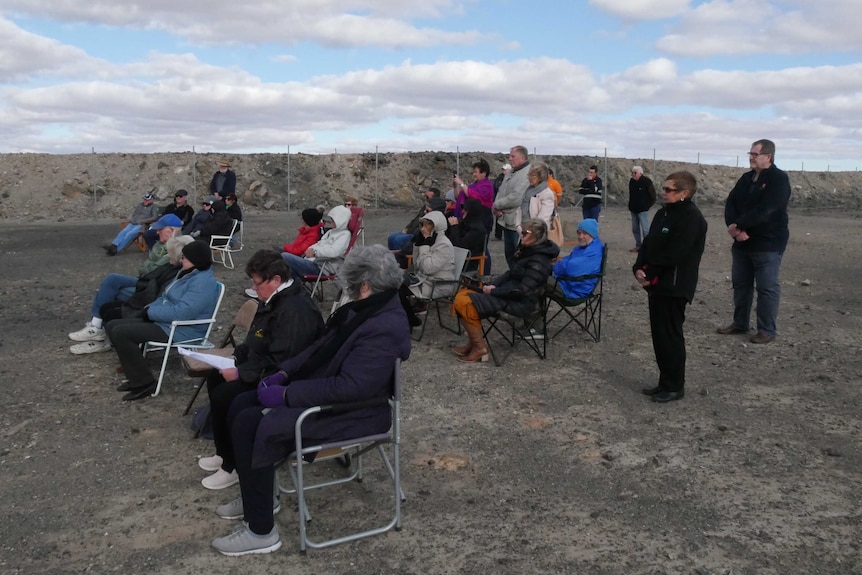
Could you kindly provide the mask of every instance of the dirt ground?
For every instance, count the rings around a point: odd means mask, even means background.
[[[4,395],[0,424],[0,573],[69,573],[518,574],[529,573],[614,574],[862,574],[862,478],[860,372],[862,224],[855,213],[792,211],[790,244],[783,265],[779,339],[767,346],[753,346],[743,337],[714,334],[731,317],[730,249],[717,207],[705,210],[710,226],[698,293],[687,317],[688,379],[686,399],[659,407],[638,392],[657,380],[643,292],[633,284],[629,212],[615,207],[602,213],[601,236],[611,245],[600,344],[571,329],[552,342],[545,362],[520,348],[504,367],[459,364],[447,349],[459,338],[432,325],[404,365],[403,484],[407,496],[402,531],[300,556],[294,507],[286,496],[276,521],[285,545],[274,555],[226,558],[211,549],[210,539],[230,532],[232,525],[214,515],[215,506],[237,495],[236,487],[217,493],[202,488],[196,458],[213,453],[211,443],[193,439],[182,411],[195,383],[173,362],[161,397],[123,404],[114,352],[73,357],[66,334],[84,325],[98,281],[109,272],[134,273],[143,255],[130,251],[111,259],[98,247],[116,233],[117,221],[0,223],[0,326],[0,372]],[[370,512],[359,504],[385,496],[380,463],[370,458],[367,482],[312,495],[313,534],[351,525]],[[247,242],[236,270],[216,269],[217,277],[229,286],[219,326],[229,322],[248,283],[240,268],[252,251],[294,235],[296,214],[247,212]],[[382,211],[367,216],[367,242],[378,242],[409,219],[408,212]],[[495,268],[500,271],[502,244],[494,241]],[[579,220],[576,211],[567,211],[566,221]]]

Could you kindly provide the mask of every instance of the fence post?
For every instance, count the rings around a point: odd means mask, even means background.
[[[289,215],[291,204],[291,180],[290,149],[290,144],[287,147],[287,210]]]
[[[95,175],[96,171],[95,168],[97,164],[97,158],[94,147],[91,147],[91,150],[93,161],[90,172],[90,176],[92,188],[93,196],[93,214],[94,220],[97,219],[97,188]]]
[[[375,191],[374,195],[375,201],[375,209],[379,209],[379,145],[375,145]]]

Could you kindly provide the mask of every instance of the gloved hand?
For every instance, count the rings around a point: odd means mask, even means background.
[[[277,385],[283,385],[287,384],[288,380],[287,374],[283,371],[280,370],[263,378],[262,378],[258,386],[258,390],[262,387],[267,387]]]
[[[264,406],[270,408],[282,407],[286,405],[285,394],[287,387],[280,385],[264,386],[263,382],[261,382],[258,387],[257,393],[259,402]]]

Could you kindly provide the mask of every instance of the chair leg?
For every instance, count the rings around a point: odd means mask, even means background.
[[[194,393],[187,405],[184,412],[183,411],[183,416],[188,415],[200,392],[206,383],[207,378],[203,378]]]
[[[152,395],[152,397],[156,397],[160,392],[168,360],[169,355],[170,347],[166,347],[157,384],[156,390]]]

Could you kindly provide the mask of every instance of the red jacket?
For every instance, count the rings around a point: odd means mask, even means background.
[[[284,244],[283,251],[298,256],[303,256],[308,248],[320,240],[324,223],[321,222],[314,226],[303,226],[299,228],[297,237],[292,244]]]

